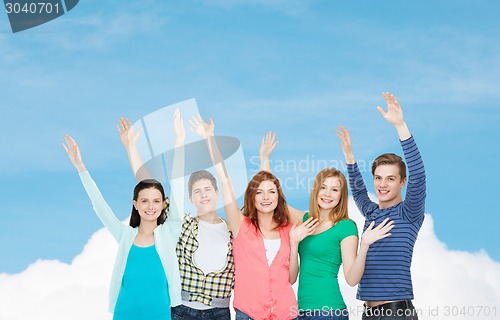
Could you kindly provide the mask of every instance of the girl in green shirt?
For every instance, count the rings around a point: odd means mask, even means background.
[[[334,320],[348,320],[348,311],[341,294],[338,282],[338,272],[342,264],[345,278],[350,287],[358,284],[363,274],[366,256],[369,246],[374,242],[390,235],[389,231],[394,227],[387,219],[376,227],[372,222],[363,235],[358,253],[358,234],[356,225],[348,216],[348,201],[347,182],[344,175],[338,170],[334,168],[326,168],[319,172],[314,181],[310,196],[310,207],[308,213],[289,206],[290,215],[292,223],[304,221],[311,217],[318,220],[319,224],[313,234],[307,237],[299,243],[291,243],[292,248],[297,245],[298,250],[290,250],[300,256],[300,266],[298,296],[298,310],[292,310],[300,319],[309,320],[325,319]],[[269,132],[262,140],[260,149],[261,169],[270,171],[269,157],[278,143],[275,139],[276,133]]]

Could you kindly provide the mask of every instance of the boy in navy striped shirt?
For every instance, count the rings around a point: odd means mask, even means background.
[[[372,173],[374,177],[374,187],[379,203],[372,202],[368,196],[367,190],[353,154],[349,132],[341,125],[337,131],[341,142],[347,165],[351,190],[357,206],[366,219],[364,229],[374,220],[377,225],[387,218],[394,220],[394,227],[391,231],[391,236],[380,240],[371,245],[367,255],[364,274],[358,286],[357,299],[365,301],[365,305],[362,320],[401,319],[418,320],[416,309],[412,306],[413,292],[410,270],[414,246],[418,232],[423,222],[426,192],[425,172],[422,160],[416,144],[404,120],[402,109],[394,96],[388,93],[383,93],[388,109],[387,113],[380,107],[376,107],[382,116],[395,127],[398,133],[408,167],[409,175],[407,179],[406,174],[406,166],[401,157],[394,154],[384,154],[375,159],[372,168]],[[406,198],[402,199],[402,190],[406,182],[408,182]]]

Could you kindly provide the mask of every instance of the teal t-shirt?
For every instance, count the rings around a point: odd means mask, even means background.
[[[308,236],[299,243],[300,267],[298,295],[298,303],[299,309],[308,310],[342,309],[346,307],[339,288],[338,279],[338,271],[342,263],[340,242],[345,238],[349,236],[358,236],[356,224],[351,220],[345,219],[338,222],[332,227],[319,234]],[[304,214],[304,221],[307,220],[309,213]]]
[[[133,244],[129,253],[123,277],[120,291],[114,313],[113,320],[171,320],[170,307],[170,300],[167,279],[159,256],[154,245],[147,247],[139,247]]]

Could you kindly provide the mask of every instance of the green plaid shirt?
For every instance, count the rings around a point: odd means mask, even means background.
[[[189,215],[185,215],[180,237],[176,249],[179,265],[182,289],[190,293],[190,301],[197,301],[207,305],[211,305],[212,299],[217,298],[225,299],[231,297],[231,292],[234,286],[234,260],[232,252],[232,234],[228,227],[230,238],[228,245],[227,263],[223,271],[211,272],[205,275],[202,270],[198,268],[194,262],[194,254],[199,245],[197,240],[198,230],[198,217],[192,217]],[[227,225],[223,219],[223,223]]]

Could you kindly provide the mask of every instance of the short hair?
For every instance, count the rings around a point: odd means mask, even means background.
[[[406,166],[404,162],[401,157],[395,154],[391,153],[386,153],[377,157],[374,161],[372,165],[372,174],[375,175],[375,170],[378,166],[383,165],[397,165],[399,169],[401,180],[404,180],[406,177]]]
[[[210,181],[215,191],[218,191],[217,183],[215,177],[209,171],[205,170],[200,170],[192,173],[188,181],[188,191],[190,196],[192,193],[193,186],[197,181],[201,180],[206,179]]]
[[[278,202],[273,214],[273,219],[277,224],[276,229],[287,226],[290,222],[289,213],[285,198],[279,181],[270,171],[259,171],[252,179],[249,183],[245,192],[243,213],[250,221],[256,229],[259,229],[258,216],[257,210],[255,204],[255,196],[260,185],[264,181],[272,181],[276,187],[278,194]]]
[[[329,220],[335,224],[343,219],[349,219],[348,212],[348,197],[347,182],[345,177],[342,172],[341,172],[335,168],[325,168],[317,174],[314,181],[310,197],[310,201],[309,216],[315,218],[319,218],[320,214],[319,213],[318,195],[324,180],[331,177],[339,179],[341,190],[340,189],[341,195],[340,196],[339,203],[330,211],[329,216]]]

